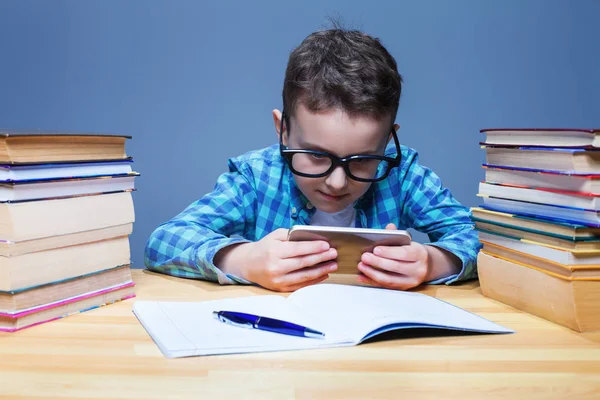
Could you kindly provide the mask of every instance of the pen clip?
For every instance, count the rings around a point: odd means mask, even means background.
[[[247,328],[255,328],[255,322],[246,319],[240,318],[228,318],[221,312],[214,311],[213,316],[220,321],[227,324],[238,327]]]

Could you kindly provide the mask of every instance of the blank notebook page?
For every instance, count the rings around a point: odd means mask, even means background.
[[[285,298],[280,296],[253,296],[248,298],[218,300],[206,302],[165,302],[139,301],[135,303],[134,310],[159,347],[167,352],[188,351],[193,350],[203,354],[218,354],[252,350],[260,350],[264,351],[286,349],[299,349],[325,346],[330,347],[337,342],[348,343],[349,338],[341,338],[331,333],[326,333],[326,339],[315,339],[290,336],[260,330],[235,327],[219,321],[213,317],[212,312],[223,310],[242,312],[271,317],[292,322],[326,332],[326,327],[306,313],[287,302]]]
[[[424,294],[366,287],[326,284],[307,287],[290,295],[287,301],[297,304],[305,309],[312,311],[317,318],[335,322],[338,327],[342,327],[356,344],[368,333],[388,324],[398,323],[470,330],[496,332],[500,330],[509,331],[488,320],[445,302]]]

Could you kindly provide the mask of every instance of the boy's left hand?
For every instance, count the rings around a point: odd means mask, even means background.
[[[390,289],[405,290],[418,286],[422,283],[458,272],[459,261],[456,256],[432,246],[427,246],[413,241],[410,245],[402,246],[377,246],[372,253],[364,253],[358,265],[360,273],[358,277],[359,282]],[[386,229],[396,229],[395,225],[389,223]],[[432,265],[438,266],[434,272]]]

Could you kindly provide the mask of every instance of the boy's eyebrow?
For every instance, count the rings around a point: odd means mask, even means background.
[[[316,150],[329,153],[334,154],[333,152],[328,149],[326,149],[317,144],[306,142],[300,138],[299,143],[301,148],[304,149]],[[353,155],[368,155],[377,154],[378,150],[369,149],[369,150],[342,156],[340,157],[345,157]]]

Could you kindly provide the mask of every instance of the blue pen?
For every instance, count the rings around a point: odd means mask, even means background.
[[[280,320],[244,313],[229,311],[214,311],[213,316],[220,321],[234,326],[246,328],[263,330],[281,334],[289,335],[312,338],[324,338],[325,334],[316,330],[307,327]]]

